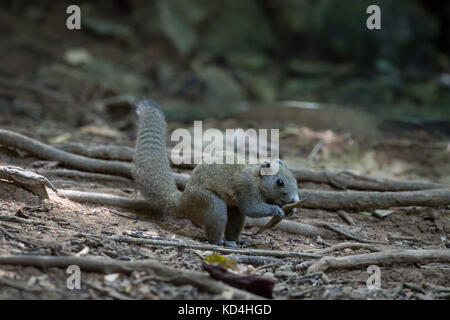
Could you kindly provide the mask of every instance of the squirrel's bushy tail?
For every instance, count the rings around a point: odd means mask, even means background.
[[[136,106],[139,119],[138,130],[134,160],[133,177],[140,189],[142,193],[152,204],[155,208],[159,208],[167,212],[178,203],[181,193],[177,188],[175,182],[166,153],[166,121],[162,110],[158,103],[151,100],[146,99],[138,102]]]

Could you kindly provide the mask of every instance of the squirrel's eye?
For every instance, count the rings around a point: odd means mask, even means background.
[[[276,182],[279,187],[283,187],[284,185],[284,181],[281,179],[277,179],[277,181]]]

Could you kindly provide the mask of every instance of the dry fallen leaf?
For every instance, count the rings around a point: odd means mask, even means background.
[[[264,297],[268,298],[272,298],[272,292],[273,288],[276,283],[276,280],[270,277],[260,275],[256,274],[240,274],[229,271],[223,267],[209,264],[204,264],[203,266],[204,270],[208,272],[213,279],[219,280],[233,287],[247,291],[258,295]]]
[[[84,247],[82,250],[75,254],[75,256],[82,256],[88,254],[90,249],[88,248],[90,247]]]
[[[112,274],[108,274],[104,276],[104,281],[107,282],[113,282],[117,280],[119,278],[120,274],[118,273],[114,273]]]
[[[72,137],[73,136],[69,133],[65,133],[60,135],[59,135],[55,137],[49,139],[48,142],[51,144],[65,143],[70,141]]]
[[[108,126],[88,125],[90,126],[84,126],[79,130],[84,133],[97,135],[106,137],[115,138],[121,138],[123,133]]]
[[[237,262],[234,260],[223,256],[218,254],[211,254],[204,258],[204,260],[209,263],[219,265],[225,268],[230,269],[237,270]]]

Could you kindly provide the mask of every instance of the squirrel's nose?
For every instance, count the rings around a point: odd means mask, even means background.
[[[297,193],[293,198],[292,197],[291,203],[294,203],[299,201],[299,197]]]

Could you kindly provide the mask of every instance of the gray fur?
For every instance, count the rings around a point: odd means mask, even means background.
[[[208,242],[229,245],[235,245],[239,240],[246,216],[253,217],[262,217],[271,216],[284,217],[284,213],[280,208],[285,204],[298,201],[298,193],[297,182],[291,171],[281,162],[277,173],[273,175],[261,175],[261,169],[263,165],[245,164],[200,164],[195,168],[182,193],[176,189],[175,183],[166,154],[165,139],[166,124],[163,112],[156,102],[149,100],[145,100],[137,103],[137,110],[139,117],[139,125],[134,164],[133,176],[145,197],[158,207],[177,216],[189,218],[193,223],[204,225]],[[279,179],[283,179],[283,187],[276,184]]]

